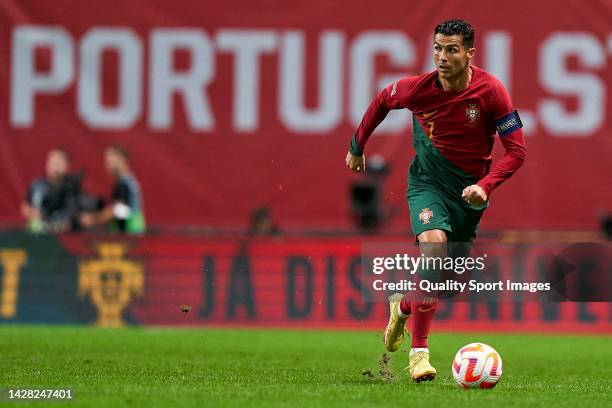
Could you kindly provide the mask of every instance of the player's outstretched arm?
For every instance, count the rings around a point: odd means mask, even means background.
[[[365,158],[363,154],[367,141],[375,129],[385,118],[391,109],[400,109],[408,107],[408,102],[412,94],[412,85],[414,81],[414,77],[409,78],[405,78],[391,85],[384,89],[372,100],[365,113],[360,124],[351,140],[346,158],[346,164],[349,169],[356,172],[361,172],[365,171]]]

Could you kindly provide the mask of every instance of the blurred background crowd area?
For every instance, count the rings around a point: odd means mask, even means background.
[[[408,166],[413,156],[410,111],[393,112],[372,138],[367,151],[368,169],[365,175],[354,175],[343,166],[348,142],[375,92],[400,77],[432,70],[432,38],[434,25],[451,16],[467,19],[475,28],[476,65],[485,68],[505,83],[525,124],[528,160],[515,176],[493,193],[482,223],[480,239],[587,241],[609,239],[612,228],[612,159],[610,84],[612,48],[612,4],[608,1],[518,2],[461,1],[364,3],[359,6],[347,1],[312,2],[240,1],[205,6],[188,0],[178,8],[166,1],[136,1],[110,8],[105,4],[63,0],[55,2],[0,0],[0,95],[3,113],[0,117],[0,183],[4,192],[0,205],[0,227],[6,231],[24,229],[34,233],[61,233],[87,231],[117,231],[132,234],[175,232],[214,235],[411,235],[405,192]],[[493,159],[500,157],[501,147],[497,142]]]
[[[612,102],[612,3],[608,0],[547,0],[329,1],[228,0],[221,2],[134,0],[128,2],[0,0],[0,322],[123,325],[249,325],[376,329],[387,319],[388,305],[363,301],[360,278],[363,245],[372,242],[414,243],[406,199],[408,166],[414,155],[410,111],[393,111],[368,142],[366,174],[354,174],[344,166],[349,141],[376,92],[403,77],[433,70],[433,27],[450,18],[464,18],[475,28],[475,63],[503,81],[523,122],[528,151],[526,161],[516,174],[492,193],[477,239],[505,254],[490,270],[497,279],[543,279],[550,264],[575,267],[562,283],[584,289],[586,302],[533,302],[449,303],[437,313],[437,329],[611,333],[612,307],[594,294],[601,290],[599,268],[608,268],[609,246],[612,227]],[[496,139],[493,162],[504,152]]]

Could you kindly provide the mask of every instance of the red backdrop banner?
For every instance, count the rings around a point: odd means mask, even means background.
[[[610,86],[612,46],[612,4],[609,0],[579,1],[393,1],[364,2],[346,1],[228,1],[218,2],[138,0],[110,5],[106,2],[0,0],[0,183],[4,195],[0,205],[0,223],[19,222],[18,209],[30,179],[43,174],[45,153],[53,146],[65,146],[72,152],[75,167],[87,170],[87,188],[96,193],[109,193],[111,182],[103,170],[102,150],[110,142],[121,142],[131,150],[133,168],[142,185],[148,222],[157,225],[209,224],[214,225],[245,225],[253,207],[267,203],[281,225],[339,227],[350,225],[348,186],[355,177],[343,167],[348,141],[374,92],[397,78],[430,70],[433,26],[448,17],[463,17],[476,27],[476,63],[504,81],[525,124],[529,159],[516,176],[492,195],[492,205],[485,216],[482,228],[596,228],[598,211],[612,209],[612,159]],[[400,208],[389,225],[409,228],[405,200],[406,170],[413,154],[409,111],[391,115],[369,144],[367,155],[379,154],[389,161],[392,170],[385,183],[384,203]]]

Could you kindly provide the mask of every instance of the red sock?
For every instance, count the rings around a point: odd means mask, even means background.
[[[426,302],[422,301],[413,301],[411,305],[412,314],[411,319],[413,323],[412,336],[412,348],[428,348],[428,337],[432,322],[433,321],[437,304],[437,300],[430,298]]]
[[[404,296],[400,303],[400,311],[405,315],[409,315],[411,312],[411,303],[410,299],[408,295],[404,295]]]

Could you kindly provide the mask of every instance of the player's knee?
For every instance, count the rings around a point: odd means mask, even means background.
[[[447,243],[447,236],[445,230],[436,229],[425,231],[418,235],[418,241],[421,243]]]
[[[418,235],[419,245],[422,253],[427,257],[445,257],[447,254],[447,239],[446,232],[442,230],[430,230],[422,233]]]

